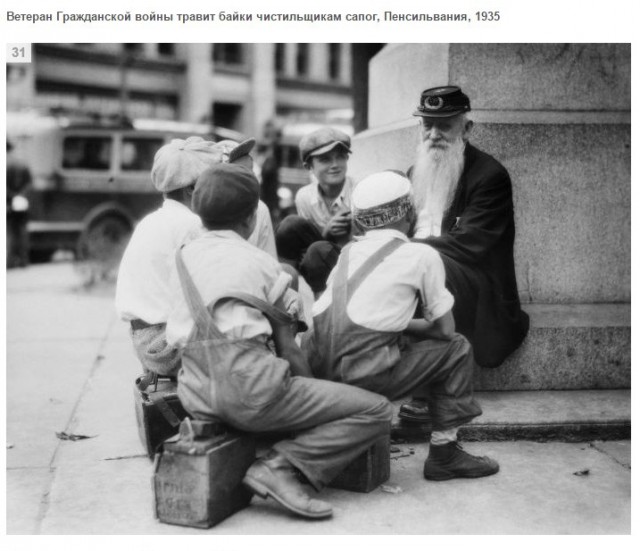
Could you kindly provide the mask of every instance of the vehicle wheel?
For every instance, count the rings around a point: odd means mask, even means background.
[[[77,260],[92,265],[92,279],[106,279],[116,271],[132,232],[132,228],[128,221],[120,217],[112,215],[105,215],[91,222],[79,237],[77,249]]]

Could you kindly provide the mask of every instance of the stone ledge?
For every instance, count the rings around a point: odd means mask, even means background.
[[[625,439],[631,438],[631,390],[587,390],[583,391],[555,391],[477,392],[476,396],[483,410],[483,414],[467,425],[460,428],[460,440],[545,440],[578,441]],[[399,423],[396,416],[402,401],[393,402],[395,414],[392,429],[392,438],[408,441],[423,441],[431,432],[431,424]]]
[[[525,342],[503,365],[495,369],[477,369],[475,377],[476,390],[540,390],[623,389],[631,387],[631,313],[629,304],[531,304],[522,306],[530,314],[531,328]]]

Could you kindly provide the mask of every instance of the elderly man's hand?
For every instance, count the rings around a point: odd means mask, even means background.
[[[342,211],[333,216],[328,223],[323,232],[323,236],[326,240],[332,237],[342,237],[348,235],[351,230],[351,213],[348,211]]]

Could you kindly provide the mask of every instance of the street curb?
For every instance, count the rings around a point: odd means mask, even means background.
[[[479,424],[467,425],[460,428],[458,434],[461,441],[509,441],[522,440],[535,441],[586,442],[596,440],[629,440],[631,436],[631,421],[615,421],[602,423],[558,423],[536,424]],[[431,424],[405,423],[401,421],[392,425],[391,435],[393,440],[411,443],[423,442],[430,437],[431,429]]]

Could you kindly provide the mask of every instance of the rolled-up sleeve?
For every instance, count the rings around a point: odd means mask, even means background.
[[[248,240],[253,245],[268,253],[272,257],[277,260],[278,256],[277,255],[273,226],[271,222],[269,211],[266,205],[261,200],[258,205],[256,227]]]
[[[290,287],[292,280],[291,276],[285,272],[281,272],[270,289],[267,295],[267,299],[271,304],[275,304],[279,301],[287,314],[291,316],[293,320],[306,323],[305,319],[303,303],[298,292]]]
[[[290,287],[292,280],[292,276],[282,270],[277,276],[274,281],[267,293],[267,300],[269,303],[274,304],[285,295],[286,292]]]

